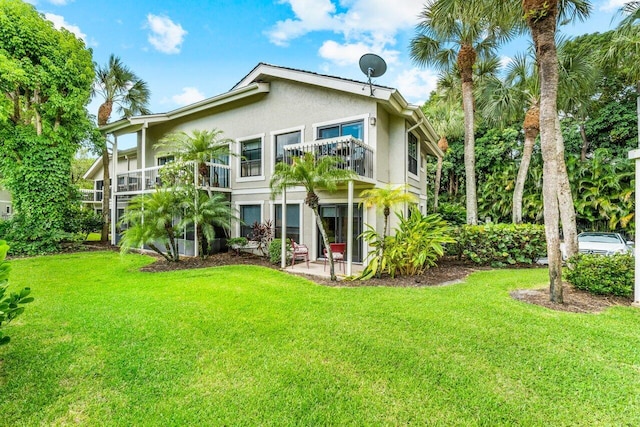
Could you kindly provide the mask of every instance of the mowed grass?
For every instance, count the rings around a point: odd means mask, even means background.
[[[238,266],[164,273],[142,273],[137,269],[151,260],[144,256],[98,252],[12,260],[11,289],[31,285],[35,299],[20,318],[6,329],[13,342],[0,349],[0,425],[159,425],[528,425],[640,425],[640,309],[616,307],[599,314],[564,314],[510,299],[509,290],[542,286],[548,277],[545,269],[488,271],[474,274],[463,284],[431,288],[329,288],[266,268]]]

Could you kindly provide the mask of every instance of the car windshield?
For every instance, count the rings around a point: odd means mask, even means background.
[[[614,234],[588,234],[584,235],[578,235],[578,241],[581,242],[604,243],[618,244],[622,243],[620,239]]]

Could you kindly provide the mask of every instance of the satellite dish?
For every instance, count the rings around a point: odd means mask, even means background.
[[[380,77],[386,72],[387,66],[384,60],[379,56],[371,53],[367,53],[362,56],[359,61],[359,65],[362,72],[367,75],[368,81],[370,88],[370,95],[373,96],[373,90],[371,78],[374,77]]]

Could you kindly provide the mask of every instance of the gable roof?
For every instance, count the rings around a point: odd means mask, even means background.
[[[442,152],[437,146],[438,136],[419,106],[408,103],[404,97],[394,88],[378,85],[372,85],[373,93],[369,90],[369,84],[365,82],[260,62],[246,75],[227,92],[166,113],[137,116],[105,125],[100,129],[106,133],[122,134],[135,132],[143,127],[197,113],[241,99],[268,93],[270,89],[270,82],[277,80],[287,80],[309,85],[321,87],[371,99],[378,103],[391,114],[402,116],[413,126],[419,128],[427,136],[430,148],[433,154],[442,156]]]

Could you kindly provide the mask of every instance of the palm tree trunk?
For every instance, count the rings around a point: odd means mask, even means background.
[[[571,189],[564,156],[564,142],[561,131],[559,116],[556,115],[556,137],[558,168],[558,183],[559,181],[558,193],[560,214],[564,240],[565,248],[567,257],[570,257],[578,253],[577,230],[575,208],[572,196]]]
[[[581,162],[585,162],[589,146],[589,142],[586,133],[584,123],[583,121],[579,126],[579,129],[582,141],[581,154]]]
[[[473,85],[472,81],[462,82],[462,93],[464,113],[464,124],[465,128],[464,147],[465,180],[466,198],[467,224],[473,225],[477,225],[477,199],[475,169],[475,151],[473,97]]]
[[[310,206],[315,214],[316,222],[321,234],[325,248],[326,248],[330,267],[330,281],[336,281],[337,279],[335,272],[333,254],[329,243],[328,236],[325,229],[320,216],[318,206]]]
[[[522,203],[525,184],[536,139],[540,132],[539,125],[540,120],[539,113],[539,106],[533,105],[527,112],[524,124],[523,124],[525,135],[522,157],[517,176],[514,190],[513,201],[513,212],[512,219],[514,224],[518,224],[522,223]]]
[[[438,156],[437,163],[437,167],[435,176],[434,195],[434,210],[436,210],[437,212],[438,207],[440,187],[440,184],[442,172],[443,161],[442,157]]]
[[[551,302],[563,303],[562,282],[562,262],[560,250],[559,223],[558,182],[557,176],[558,170],[556,134],[558,67],[555,39],[556,27],[557,4],[554,0],[550,2],[541,0],[523,0],[524,13],[531,31],[536,50],[536,54],[539,67],[541,89],[540,110],[540,135],[543,160],[543,195],[545,231],[547,243],[547,251],[549,266],[550,292]]]
[[[110,189],[110,163],[109,154],[106,141],[102,153],[103,179],[102,211],[102,221],[103,221],[101,233],[101,242],[107,242],[108,240],[110,225]],[[113,215],[117,212],[115,205]],[[115,221],[115,218],[111,219]]]

